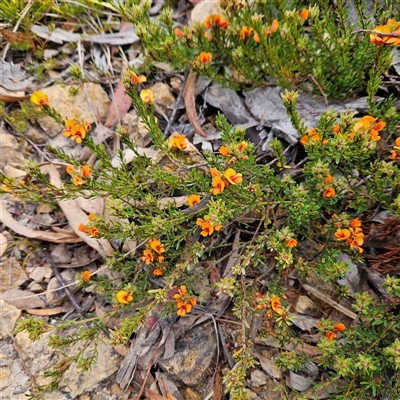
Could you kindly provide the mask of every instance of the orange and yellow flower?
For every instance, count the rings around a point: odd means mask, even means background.
[[[273,296],[271,299],[271,308],[280,315],[283,315],[284,313],[283,307],[282,307],[280,298],[277,296]]]
[[[211,14],[205,19],[204,24],[207,30],[208,29],[212,28],[213,26],[218,27],[221,29],[226,29],[229,25],[229,21],[223,18],[218,14]]]
[[[352,228],[360,228],[362,224],[360,219],[359,218],[355,218],[353,219],[349,222],[349,226]]]
[[[179,28],[175,28],[175,31],[174,32],[176,37],[181,38],[185,35],[183,33]]]
[[[240,38],[241,40],[245,39],[249,39],[251,34],[254,30],[253,28],[245,26],[243,26],[240,31]]]
[[[184,134],[179,135],[175,133],[168,141],[168,147],[171,149],[178,149],[182,150],[186,148],[187,146],[187,142]]]
[[[138,76],[134,71],[130,70],[129,71],[131,82],[132,84],[136,85],[147,81],[146,77],[144,75],[140,75]]]
[[[286,244],[287,247],[292,248],[296,247],[298,242],[297,241],[296,239],[292,238],[291,238],[287,240],[285,244]]]
[[[224,176],[229,182],[230,183],[235,185],[241,183],[243,180],[242,175],[241,173],[237,173],[234,169],[230,168],[229,168],[224,172]]]
[[[332,340],[336,339],[337,335],[337,334],[331,331],[329,331],[328,330],[327,335],[328,340]]]
[[[34,92],[33,92],[30,98],[30,102],[35,105],[42,106],[50,106],[49,99],[49,97],[44,93],[40,91],[36,91]]]
[[[195,297],[190,297],[187,292],[186,286],[182,285],[178,288],[178,293],[174,295],[174,300],[175,298],[178,310],[177,313],[178,315],[183,317],[184,316],[191,311],[192,307],[196,305],[197,301]]]
[[[73,175],[75,173],[75,169],[74,166],[70,165],[69,164],[66,168],[66,172],[70,175]]]
[[[90,271],[86,270],[85,270],[82,275],[84,281],[87,282],[91,279],[91,275]]]
[[[78,231],[88,234],[89,232],[85,224],[81,223],[80,223],[77,228]]]
[[[334,197],[336,193],[334,188],[330,187],[326,189],[323,193],[323,197],[330,199],[330,198]]]
[[[400,23],[393,19],[389,19],[386,25],[378,26],[372,30],[378,33],[370,32],[370,40],[374,45],[391,44],[396,46],[400,45],[400,37],[389,36],[394,34],[399,36],[400,32]],[[379,33],[385,34],[384,36],[380,36]]]
[[[150,89],[143,89],[142,91],[141,89],[140,96],[142,101],[147,104],[152,104],[154,101],[154,94],[152,90]]]
[[[86,165],[82,167],[82,175],[84,178],[88,178],[91,174],[91,166],[87,164]]]
[[[163,270],[161,268],[157,268],[153,270],[153,275],[158,276],[162,276],[163,274]]]
[[[116,299],[119,303],[123,304],[127,304],[131,302],[133,300],[133,296],[132,293],[130,293],[124,290],[120,290],[116,295]]]
[[[99,235],[99,230],[95,227],[93,227],[89,229],[89,232],[92,237],[95,237]]]
[[[334,235],[335,235],[336,239],[341,241],[343,240],[347,240],[351,235],[351,231],[348,229],[337,229]]]
[[[306,20],[308,19],[309,13],[308,9],[304,8],[300,11],[300,13],[299,14],[301,19],[305,21]]]
[[[225,186],[224,180],[219,176],[214,176],[212,179],[212,189],[210,189],[210,191],[213,195],[217,195],[221,193],[224,190]]]
[[[76,175],[74,176],[73,177],[73,184],[76,186],[81,186],[85,183],[83,179],[80,177]]]
[[[248,142],[244,141],[242,141],[239,145],[239,151],[242,152],[247,149],[249,145]]]
[[[146,263],[147,264],[151,264],[149,263],[153,262],[154,256],[152,251],[148,249],[145,249],[143,252],[142,261]]]
[[[197,194],[193,194],[188,197],[188,202],[189,206],[192,206],[200,202],[200,196],[196,195]]]
[[[150,247],[157,253],[164,253],[165,251],[165,245],[160,242],[159,240],[155,239],[150,239],[149,242]]]
[[[279,22],[275,19],[272,23],[271,26],[265,28],[264,31],[267,37],[269,37],[278,30],[279,26]]]
[[[68,120],[65,123],[65,128],[62,132],[63,136],[68,137],[77,142],[77,143],[81,143],[82,141],[86,136],[87,132],[91,129],[91,125],[86,121],[85,120],[81,125],[75,117],[74,119]]]
[[[197,59],[201,64],[209,64],[212,60],[212,54],[208,52],[201,52]]]
[[[223,146],[222,145],[219,149],[219,153],[223,156],[225,157],[229,155],[229,151],[227,147]]]
[[[343,332],[346,328],[345,324],[344,324],[340,322],[341,323],[337,323],[334,327],[334,330],[338,332]]]

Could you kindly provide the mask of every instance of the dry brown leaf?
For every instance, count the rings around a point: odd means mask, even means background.
[[[124,62],[121,77],[114,92],[114,97],[109,108],[106,121],[103,126],[109,127],[112,126],[122,119],[126,114],[129,110],[132,104],[132,99],[126,94],[124,85],[122,81],[127,69],[127,64],[128,63]]]
[[[149,389],[145,389],[144,393],[147,399],[150,400],[169,400],[169,399]]]
[[[31,50],[35,50],[36,49],[32,34],[28,32],[15,32],[8,30],[4,29],[0,29],[1,34],[7,42],[13,45],[17,44],[19,46],[24,45],[29,46]]]
[[[24,94],[26,93],[22,91],[11,91],[4,88],[0,86],[0,101],[9,102],[14,102],[26,100],[30,97]]]
[[[98,198],[86,199],[81,197],[76,199],[78,206],[82,209],[88,214],[93,213],[99,215],[103,215],[104,209],[104,199],[102,198]]]
[[[108,240],[102,239],[96,240],[98,239],[93,238],[78,230],[78,226],[82,223],[87,224],[87,215],[79,206],[77,200],[65,200],[63,201],[59,201],[59,205],[76,234],[82,238],[89,246],[93,248],[100,253],[103,257],[111,255],[113,250]],[[59,172],[54,165],[49,165],[48,170],[50,177],[50,183],[57,187],[62,188],[63,184],[60,178]]]
[[[38,296],[33,293],[29,291],[17,289],[13,289],[4,292],[0,294],[0,300],[3,300],[19,309],[45,308],[45,304],[43,300],[41,300]]]
[[[63,307],[54,307],[56,308],[46,309],[48,308],[42,309],[26,309],[25,311],[32,315],[41,316],[48,316],[55,315],[59,314],[63,312]]]
[[[197,134],[207,138],[207,136],[202,129],[198,121],[196,109],[195,104],[195,99],[196,83],[197,75],[192,70],[189,74],[185,88],[183,93],[183,97],[185,102],[186,110],[189,120],[193,126]]]
[[[0,235],[0,257],[4,254],[7,248],[8,242],[7,238],[1,232]]]
[[[37,239],[49,242],[58,243],[78,243],[84,241],[73,232],[64,233],[60,232],[40,231],[29,228],[23,225],[14,219],[11,214],[6,210],[6,204],[0,203],[0,221],[9,228],[19,235],[33,239]]]

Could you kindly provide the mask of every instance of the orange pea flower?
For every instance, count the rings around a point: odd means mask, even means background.
[[[82,175],[84,178],[88,178],[91,174],[91,166],[87,164],[86,165],[82,167]]]
[[[329,174],[323,178],[324,181],[328,183],[332,182],[333,178],[331,174]]]
[[[187,293],[187,289],[185,285],[181,285],[178,289],[178,293],[177,293],[173,296],[175,300],[176,299],[180,299]]]
[[[82,275],[85,282],[87,282],[91,279],[91,275],[90,271],[86,270],[85,270]]]
[[[304,21],[308,19],[309,13],[308,9],[304,8],[300,11],[299,15],[300,14],[301,19],[305,20]]]
[[[346,326],[342,323],[338,323],[334,326],[334,330],[338,332],[343,332],[346,328]]]
[[[164,261],[164,256],[163,256],[159,254],[157,254],[157,260],[160,264],[161,263]]]
[[[376,121],[376,119],[378,119],[371,116],[367,115],[363,117],[354,124],[353,129],[354,132],[357,132],[362,129],[369,129],[370,126],[372,122]]]
[[[223,146],[222,145],[219,149],[219,153],[223,156],[227,156],[229,155],[229,151],[227,147]]]
[[[182,301],[178,301],[177,304],[178,309],[177,314],[182,317],[183,317],[188,313],[191,311],[193,305],[194,307],[197,303],[197,301],[195,298],[191,298],[188,303],[183,303]]]
[[[78,231],[88,234],[89,232],[85,224],[81,223],[80,223],[77,228]]]
[[[289,238],[286,242],[286,246],[290,248],[296,247],[298,242],[297,241],[296,239],[292,238],[290,240]]]
[[[329,340],[333,340],[336,339],[337,336],[336,333],[329,331],[327,333],[327,337]]]
[[[235,185],[240,183],[243,181],[242,174],[240,173],[236,173],[235,169],[229,168],[224,172],[224,175],[229,182],[230,183]]]
[[[168,145],[170,149],[179,149],[181,150],[186,148],[187,146],[187,142],[184,134],[179,135],[177,134],[173,135],[175,136],[171,136],[171,137],[168,141]]]
[[[201,52],[199,56],[197,58],[198,61],[203,64],[207,64],[211,62],[212,60],[212,54],[207,52]]]
[[[396,150],[392,150],[390,151],[391,155],[389,156],[389,160],[390,159],[394,161],[398,160],[400,158],[400,154],[395,151]]]
[[[280,315],[282,315],[284,312],[282,307],[281,300],[278,296],[272,296],[271,301],[271,308]]]
[[[214,26],[218,27],[221,29],[226,29],[229,25],[229,21],[223,18],[218,14],[211,14],[206,18],[204,22],[204,26],[208,29],[212,28]]]
[[[119,303],[123,304],[127,304],[133,300],[133,295],[130,293],[124,290],[120,290],[116,295],[116,298]]]
[[[90,213],[88,216],[89,221],[93,221],[96,217],[97,215],[94,213]]]
[[[95,227],[93,227],[89,229],[89,232],[92,237],[95,237],[99,235],[99,230]]]
[[[189,196],[188,201],[189,206],[192,206],[200,202],[200,196],[196,195],[197,194],[193,194]]]
[[[340,126],[341,125],[337,124],[333,127],[333,132],[337,134],[340,132]]]
[[[140,91],[140,96],[143,102],[147,104],[152,104],[154,101],[154,94],[152,90],[150,89],[144,89]]]
[[[183,33],[179,28],[175,28],[175,31],[174,32],[176,37],[181,38],[185,35]]]
[[[71,134],[71,130],[73,126],[77,123],[76,119],[72,119],[70,120],[66,120],[65,125],[66,128],[62,131],[62,135],[66,137],[69,137]]]
[[[351,235],[351,231],[348,229],[337,229],[334,235],[335,235],[336,239],[341,241],[343,240],[347,240]]]
[[[254,30],[253,28],[245,26],[243,26],[240,31],[240,38],[241,40],[245,39],[249,39],[252,31]]]
[[[270,27],[266,27],[264,30],[265,33],[267,37],[269,37],[278,30],[279,26],[279,22],[275,19],[272,23]]]
[[[216,177],[218,176],[219,178],[220,174],[219,171],[214,167],[212,168],[210,168],[210,173],[212,177]]]
[[[239,151],[242,152],[247,149],[249,145],[248,142],[244,141],[242,141],[239,145]]]
[[[299,141],[299,143],[303,145],[303,146],[307,143],[309,139],[308,135],[303,135]]]
[[[357,228],[361,227],[362,224],[360,220],[361,219],[355,218],[353,219],[349,222],[349,226],[352,228]]]
[[[73,178],[73,184],[76,186],[82,186],[84,184],[84,180],[80,177],[76,175]]]
[[[200,218],[197,219],[196,224],[200,226],[202,230],[201,233],[202,236],[205,237],[209,236],[214,232],[214,228],[213,224],[209,221],[209,217],[205,215],[204,219]]]
[[[161,268],[157,268],[153,270],[153,275],[158,276],[162,276],[163,274],[163,270]]]
[[[216,195],[221,194],[225,187],[225,184],[223,180],[220,176],[214,176],[212,180],[212,184],[213,188],[209,191],[214,195]]]
[[[30,98],[30,102],[35,105],[42,106],[50,106],[49,99],[49,97],[44,93],[40,91],[36,91],[34,92],[33,92]]]
[[[147,81],[146,77],[144,75],[140,75],[138,76],[134,71],[130,70],[129,71],[130,76],[131,80],[131,83],[135,85],[142,83]]]
[[[254,34],[253,38],[256,43],[260,43],[260,39],[258,33],[256,32],[254,32]]]
[[[323,197],[328,198],[328,199],[334,197],[336,193],[334,189],[335,188],[330,187],[323,192]]]
[[[143,252],[142,261],[146,263],[147,264],[151,264],[149,263],[153,262],[154,256],[152,251],[148,249],[145,249]]]
[[[155,239],[150,239],[149,242],[151,248],[158,253],[164,253],[165,251],[165,245],[160,242],[159,240]]]
[[[69,164],[66,168],[66,172],[70,175],[72,175],[75,171],[75,170],[74,166],[70,165]]]

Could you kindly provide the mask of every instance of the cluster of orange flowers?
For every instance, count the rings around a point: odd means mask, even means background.
[[[271,310],[275,311],[277,314],[282,315],[285,313],[282,306],[280,298],[275,295],[270,298],[270,305],[271,309],[269,313],[270,315],[268,316],[272,317],[272,313]],[[258,304],[257,303],[256,309],[260,310],[264,310],[266,307],[266,303],[265,305],[266,298],[260,293],[256,293],[256,297],[255,299]]]
[[[174,295],[174,299],[176,300],[176,304],[178,309],[177,313],[178,315],[183,317],[184,316],[191,311],[192,307],[196,305],[197,301],[195,297],[190,297],[188,293],[187,292],[186,286],[183,285],[182,284],[178,290],[178,293]]]
[[[224,172],[222,176],[216,168],[211,168],[210,171],[212,178],[212,189],[210,191],[213,195],[217,195],[223,192],[224,189],[230,184],[237,185],[243,181],[242,174],[236,172],[233,168],[229,168]]]
[[[95,227],[88,228],[85,224],[81,223],[80,223],[77,228],[77,230],[86,234],[90,234],[93,237],[95,237],[99,235],[99,230]],[[96,217],[96,214],[92,213],[91,212],[88,216],[89,221],[93,221]]]
[[[65,128],[62,132],[63,136],[68,137],[77,142],[77,143],[81,143],[82,141],[86,136],[87,132],[91,129],[91,125],[86,121],[82,122],[77,119],[78,118],[74,118],[65,122]]]
[[[36,91],[31,95],[30,99],[31,103],[38,106],[50,106],[49,99],[47,95],[40,91]]]
[[[337,332],[343,332],[346,328],[345,324],[341,323],[337,323],[334,327],[334,330]],[[329,330],[326,334],[328,340],[332,340],[336,339],[337,335],[337,333],[330,331]],[[320,327],[322,326],[321,322],[317,322],[317,326]]]
[[[147,81],[146,77],[144,75],[140,75],[138,76],[134,71],[130,70],[129,69],[129,73],[131,81],[132,84],[137,85],[139,84]]]
[[[349,222],[349,227],[342,229],[340,228],[336,230],[335,235],[336,239],[340,241],[346,241],[350,246],[354,250],[361,254],[364,250],[359,246],[362,246],[364,242],[364,235],[361,226],[361,222],[357,217]],[[341,226],[341,223],[338,223],[337,226]]]
[[[182,134],[180,135],[175,132],[169,139],[168,142],[168,147],[171,149],[178,149],[182,150],[186,148],[187,146],[187,142],[184,134]]]
[[[70,175],[72,176],[72,181],[75,186],[81,186],[85,183],[85,179],[91,176],[91,169],[90,165],[86,164],[86,165],[79,169],[77,169],[73,166],[69,164],[66,168],[66,172]]]
[[[229,25],[229,21],[223,18],[218,14],[211,14],[205,19],[204,24],[204,26],[208,29],[210,29],[214,27],[217,27],[221,29],[226,29]]]
[[[222,229],[222,224],[216,224],[214,220],[213,221],[209,215],[205,215],[203,219],[202,218],[198,218],[196,222],[197,225],[201,227],[202,231],[201,230],[201,235],[204,237],[211,236],[214,231],[218,231]]]
[[[209,64],[212,60],[212,54],[208,52],[204,52],[204,51],[200,53],[196,60],[198,62],[204,65],[207,64]]]
[[[308,134],[303,136],[302,137],[299,142],[303,145],[304,145],[310,141],[310,142],[314,142],[322,144],[326,144],[328,143],[328,139],[322,140],[320,137],[318,133],[315,128],[312,128],[308,130]]]
[[[149,240],[148,244],[148,248],[143,251],[142,261],[149,265],[151,263],[156,259],[158,263],[162,263],[164,260],[164,256],[161,254],[165,252],[165,245],[160,242],[159,240],[153,238]],[[157,276],[161,276],[163,274],[163,270],[160,268],[155,268],[153,272],[153,274]]]
[[[395,146],[393,146],[393,150],[391,150],[391,156],[389,157],[390,159],[395,161],[400,159],[400,137],[398,137],[395,142]]]
[[[378,32],[385,35],[382,36],[374,32],[370,33],[370,40],[373,44],[377,45],[388,44],[398,46],[400,46],[400,23],[393,19],[389,19],[386,25],[374,27],[373,31]]]

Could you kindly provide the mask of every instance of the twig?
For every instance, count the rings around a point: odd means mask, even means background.
[[[329,106],[329,105],[327,97],[323,91],[320,85],[319,84],[311,74],[308,75],[308,76],[313,82],[316,85],[324,99],[324,101],[327,109]]]
[[[47,262],[50,266],[60,285],[65,287],[64,288],[65,292],[71,303],[74,307],[78,313],[86,317],[84,309],[79,305],[75,297],[71,292],[67,286],[66,288],[66,284],[57,267],[54,262],[48,249],[46,248],[45,247],[43,251]]]
[[[361,33],[363,32],[368,33],[372,33],[380,37],[387,37],[400,38],[400,34],[392,33],[386,33],[380,32],[373,30],[367,30],[361,29],[350,33],[352,34]]]
[[[323,301],[343,314],[349,317],[353,320],[357,318],[357,315],[351,311],[347,309],[330,298],[323,293],[314,288],[307,284],[302,284],[303,289],[317,297],[321,300]]]
[[[164,136],[167,137],[169,136],[169,131],[171,128],[172,124],[174,121],[178,108],[179,105],[183,96],[183,93],[185,89],[189,74],[189,70],[187,70],[185,74],[181,89],[180,90],[179,94],[175,102],[173,110],[170,117],[167,125],[164,131]]]

